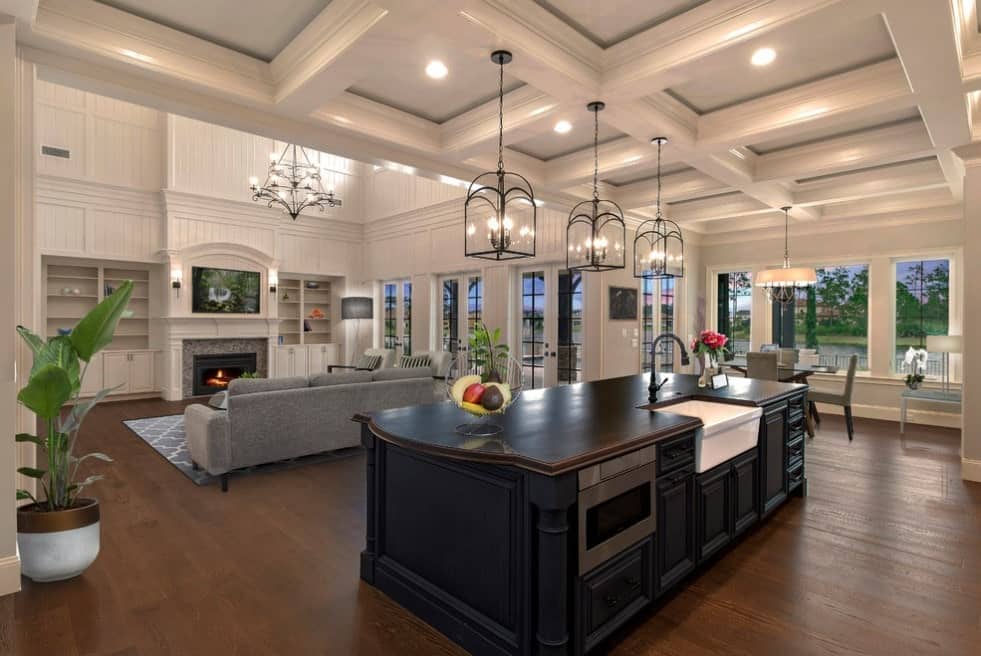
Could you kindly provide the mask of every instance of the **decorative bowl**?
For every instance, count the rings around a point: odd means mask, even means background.
[[[305,285],[307,289],[319,289],[320,287],[320,283],[316,281],[306,281]]]
[[[466,436],[493,436],[503,431],[503,427],[493,421],[493,417],[502,415],[517,402],[522,390],[521,364],[508,354],[497,357],[495,367],[489,367],[486,363],[470,361],[467,353],[460,353],[452,360],[446,379],[447,394],[455,405],[476,420],[458,425],[455,431]]]

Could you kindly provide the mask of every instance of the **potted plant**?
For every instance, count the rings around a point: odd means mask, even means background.
[[[691,345],[691,351],[696,355],[701,367],[702,367],[698,384],[700,388],[708,385],[708,379],[711,375],[712,371],[723,359],[728,350],[726,346],[728,339],[724,334],[709,330],[702,330]]]
[[[17,331],[34,353],[33,366],[26,385],[19,391],[18,400],[36,414],[44,428],[40,435],[17,434],[16,441],[34,443],[38,451],[38,467],[20,467],[17,472],[37,480],[38,496],[24,489],[17,490],[15,498],[32,502],[17,509],[17,537],[24,575],[36,581],[56,581],[80,575],[95,559],[100,549],[99,506],[95,499],[79,496],[87,486],[101,479],[102,475],[92,475],[80,480],[78,476],[81,464],[91,458],[111,463],[109,456],[98,452],[77,456],[75,450],[79,429],[88,412],[112,390],[103,389],[90,399],[82,401],[79,397],[85,375],[93,356],[109,344],[132,293],[132,281],[126,281],[80,320],[69,334],[52,337],[47,342],[26,328],[18,326]],[[67,404],[71,404],[70,411],[61,411]]]
[[[905,354],[904,363],[908,373],[905,379],[906,386],[912,390],[917,390],[925,379],[925,374],[927,366],[928,352],[924,349],[915,349],[911,346]]]
[[[506,362],[509,355],[509,348],[507,344],[500,342],[501,336],[501,328],[495,328],[492,333],[483,322],[478,322],[474,327],[474,332],[469,339],[470,353],[476,367],[482,371],[482,382],[502,383],[501,372],[497,369],[502,362]]]

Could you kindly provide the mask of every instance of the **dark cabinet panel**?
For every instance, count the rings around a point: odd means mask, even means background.
[[[696,559],[693,516],[694,504],[694,467],[690,466],[671,474],[657,479],[657,592],[661,593],[679,581],[694,568]]]
[[[730,542],[733,533],[732,523],[731,464],[727,462],[717,467],[698,475],[696,479],[696,533],[699,560],[707,558]]]
[[[694,437],[691,433],[665,440],[657,445],[656,466],[656,474],[660,476],[690,465],[694,463],[695,451]]]
[[[740,534],[759,520],[759,514],[757,499],[759,487],[759,460],[757,450],[754,449],[734,459],[732,466],[733,530],[735,535]]]
[[[786,459],[787,405],[784,404],[765,409],[761,426],[759,453],[762,460],[760,464],[761,472],[761,513],[765,516],[785,501],[787,497]]]

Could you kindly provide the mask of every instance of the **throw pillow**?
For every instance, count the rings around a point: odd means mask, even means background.
[[[404,355],[400,357],[399,368],[406,368],[427,367],[431,366],[431,359],[429,355],[419,355],[415,356],[411,355]]]
[[[227,409],[227,391],[223,391],[215,394],[210,398],[207,404],[211,407],[216,409],[225,410]]]
[[[355,364],[356,369],[365,370],[376,370],[380,365],[382,360],[382,356],[376,355],[362,354],[362,355]]]

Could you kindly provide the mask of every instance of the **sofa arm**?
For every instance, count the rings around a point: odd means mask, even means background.
[[[231,450],[227,411],[216,410],[202,404],[194,404],[187,407],[184,413],[186,441],[192,460],[210,474],[219,475],[232,470]]]

